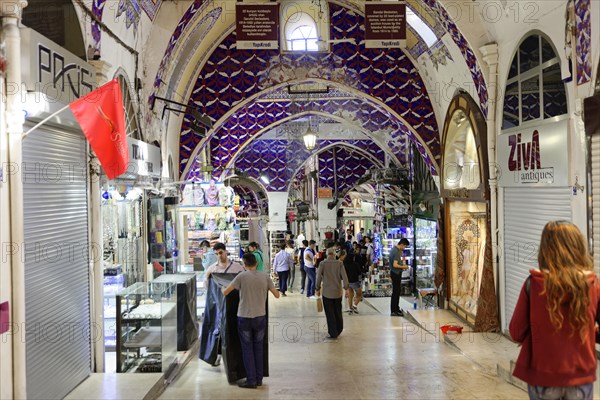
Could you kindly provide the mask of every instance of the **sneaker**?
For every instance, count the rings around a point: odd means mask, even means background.
[[[284,297],[287,297],[287,294],[286,293],[282,293],[283,298]]]
[[[304,289],[301,289],[300,292],[300,294],[304,294]]]
[[[359,314],[359,313],[356,306],[354,306],[353,305],[352,310],[355,314]]]
[[[335,338],[328,335],[327,335],[324,340],[324,342],[337,342],[337,337]]]
[[[314,295],[307,298],[310,298],[308,299],[316,300],[318,297]]]
[[[353,308],[352,310],[351,308],[344,311],[344,312],[348,313],[350,316],[353,312]]]

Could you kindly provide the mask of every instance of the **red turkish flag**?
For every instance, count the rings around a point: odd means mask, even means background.
[[[123,101],[120,86],[116,78],[106,84],[73,102],[69,106],[80,125],[83,132],[100,162],[108,178],[112,180],[126,171],[129,159]]]

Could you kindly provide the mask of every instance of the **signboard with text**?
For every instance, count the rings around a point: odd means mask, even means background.
[[[499,180],[500,187],[509,187],[547,186],[562,187],[569,186],[568,179],[568,124],[566,119],[558,122],[544,124],[537,127],[527,128],[499,135],[497,141],[497,157],[500,175]]]
[[[406,6],[405,2],[365,2],[365,48],[406,48]]]
[[[318,198],[331,198],[333,197],[333,193],[332,188],[328,187],[319,187],[318,190]]]
[[[160,148],[154,145],[149,144],[139,140],[127,137],[128,149],[130,158],[127,173],[130,174],[144,176],[149,176],[159,178],[161,175],[161,157]]]
[[[237,49],[278,49],[279,13],[279,3],[262,3],[258,4],[236,3],[236,23],[237,45]]]

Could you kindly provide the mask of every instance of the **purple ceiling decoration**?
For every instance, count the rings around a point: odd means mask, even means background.
[[[468,66],[478,94],[481,109],[484,116],[487,116],[488,108],[488,93],[484,77],[476,56],[469,44],[447,12],[440,3],[439,0],[422,0],[431,10],[435,19],[441,23],[446,31],[454,41],[460,50]]]
[[[209,58],[197,78],[191,98],[196,105],[215,122],[219,122],[228,111],[249,97],[269,88],[274,84],[318,78],[350,86],[384,103],[402,117],[418,134],[427,145],[419,147],[424,158],[435,168],[440,157],[438,129],[433,110],[423,82],[417,70],[400,49],[365,49],[363,45],[345,43],[332,45],[332,53],[281,53],[271,50],[237,50],[234,32],[223,40]],[[213,164],[224,165],[247,140],[251,140],[257,131],[276,122],[275,115],[286,111],[288,104],[273,103],[274,112],[264,110],[265,106],[251,105],[247,107],[252,113],[245,116],[234,117],[217,124],[213,136],[210,140]],[[364,38],[363,17],[338,5],[330,4],[332,38],[355,37],[359,42]],[[189,158],[202,139],[189,130],[190,122],[186,115],[183,125],[180,150],[180,172],[184,171],[188,163],[196,163]],[[420,141],[401,121],[397,121],[390,127],[394,133],[409,135],[411,141]],[[356,114],[367,114],[375,111],[363,111],[364,103]],[[427,153],[433,154],[433,160]]]
[[[100,26],[95,20],[91,20],[91,30],[93,42],[92,47],[100,53],[101,47],[101,31]],[[99,20],[97,21],[102,21],[103,12],[106,0],[93,0],[92,5],[92,14]]]
[[[577,77],[577,84],[581,85],[590,81],[592,73],[591,34],[591,9],[590,0],[575,0],[576,35]]]
[[[151,105],[157,93],[156,93],[161,84],[162,72],[168,60],[170,61],[171,55],[184,31],[197,14],[205,0],[194,0],[180,20],[173,33],[170,39],[164,54],[154,82],[154,89],[147,102]],[[219,10],[219,15],[220,13],[220,7]]]
[[[150,19],[150,20],[154,20],[155,17],[162,3],[162,0],[140,0],[140,2],[141,6]]]
[[[348,191],[355,187],[356,183],[367,174],[369,170],[373,165],[372,161],[361,154],[344,147],[337,147],[335,150],[335,170],[334,172],[333,149],[327,149],[319,154],[319,187],[329,187],[335,190],[336,180],[337,182],[337,193],[342,196]]]

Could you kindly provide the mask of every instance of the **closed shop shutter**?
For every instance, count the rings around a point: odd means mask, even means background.
[[[90,306],[87,189],[87,153],[86,141],[81,133],[65,132],[48,128],[35,130],[23,141],[24,219],[24,249],[26,325],[26,387],[28,399],[63,398],[91,373]],[[92,332],[98,340],[101,329]]]
[[[600,134],[591,136],[590,154],[591,162],[592,194],[592,228],[593,242],[594,264],[595,270],[597,274],[600,274]]]
[[[508,328],[522,285],[529,274],[529,270],[537,267],[537,260],[538,250],[542,229],[549,220],[571,220],[571,188],[555,188],[549,187],[543,188],[533,187],[531,188],[504,188],[504,247],[503,252],[505,268],[505,313],[504,330]]]

